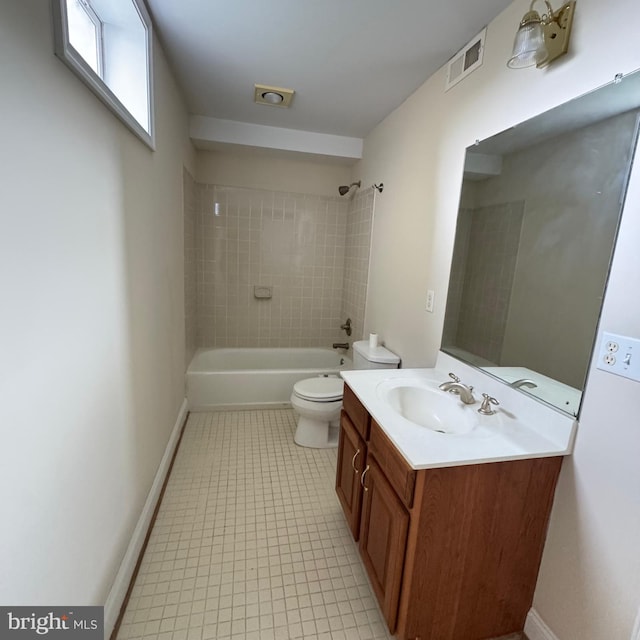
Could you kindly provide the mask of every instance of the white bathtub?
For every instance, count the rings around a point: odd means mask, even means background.
[[[317,348],[218,348],[214,349],[199,349],[188,367],[186,375],[187,396],[190,411],[201,411],[240,407],[273,407],[288,406],[293,386],[299,380],[320,375],[338,375],[339,371],[353,368],[351,360],[336,350]]]

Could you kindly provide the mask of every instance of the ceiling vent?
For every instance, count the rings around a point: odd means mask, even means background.
[[[451,59],[447,66],[447,74],[445,91],[449,89],[482,65],[486,32],[486,27]]]
[[[254,84],[254,101],[258,104],[262,104],[272,106],[285,107],[285,108],[290,106],[295,92],[293,89],[289,89],[259,84]]]

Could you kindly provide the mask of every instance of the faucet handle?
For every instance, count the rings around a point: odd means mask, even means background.
[[[453,373],[451,371],[448,375],[454,382],[458,383],[460,382],[460,378]]]
[[[484,415],[492,415],[497,412],[493,409],[492,410],[491,404],[496,406],[500,404],[498,400],[488,394],[484,393],[482,395],[484,399],[482,402],[481,406],[478,410],[478,412]]]

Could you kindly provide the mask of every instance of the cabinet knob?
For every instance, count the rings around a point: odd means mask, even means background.
[[[364,481],[366,473],[369,471],[369,465],[367,465],[365,469],[362,473],[360,480],[361,485],[366,493],[367,490],[368,492],[368,487],[365,486]]]
[[[353,470],[356,474],[360,471],[356,468],[355,463],[357,457],[360,453],[360,449],[358,449],[355,453],[352,459],[352,468]]]

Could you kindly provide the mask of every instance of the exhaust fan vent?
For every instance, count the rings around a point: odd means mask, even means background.
[[[254,101],[259,104],[282,107],[286,108],[290,106],[295,92],[293,89],[289,89],[259,84],[254,84]]]
[[[449,89],[482,65],[486,32],[486,27],[449,61],[447,68],[447,74],[445,91]]]

